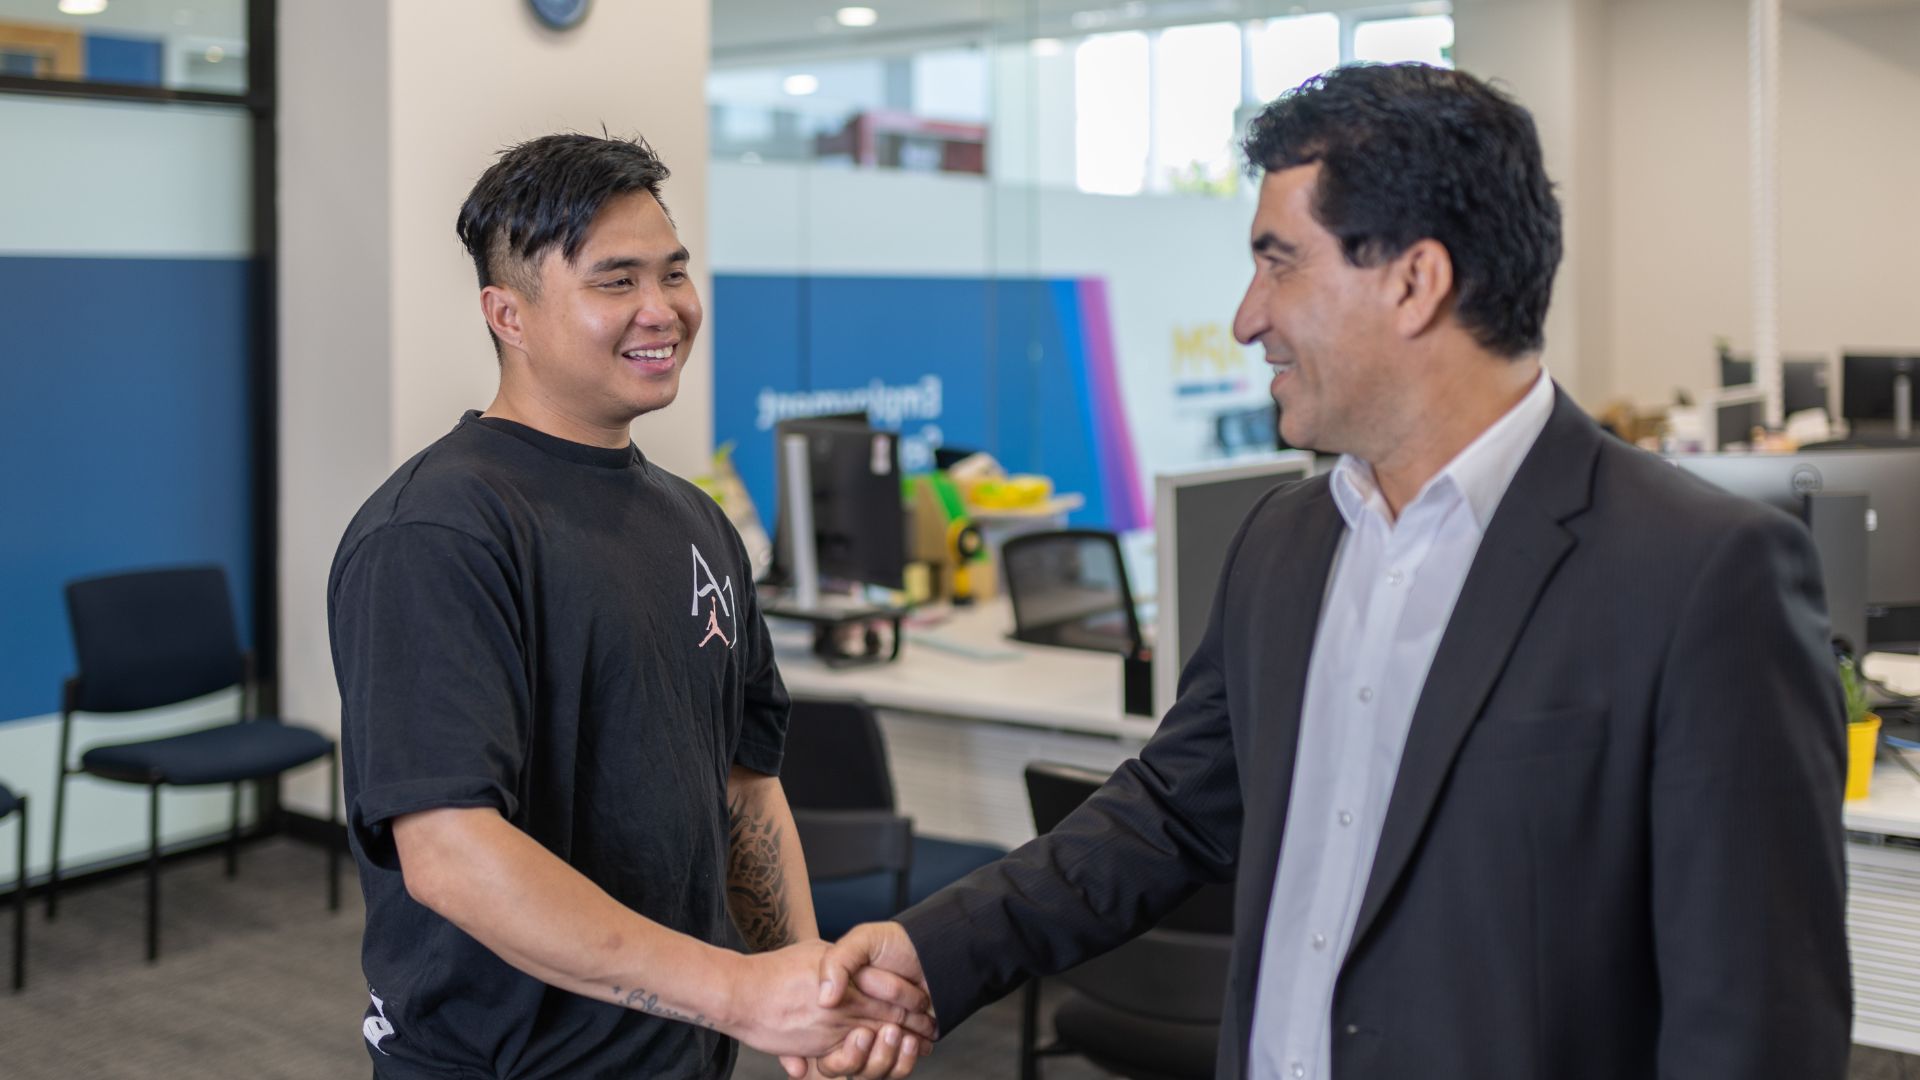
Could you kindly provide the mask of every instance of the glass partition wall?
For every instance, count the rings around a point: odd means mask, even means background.
[[[1231,338],[1231,319],[1251,268],[1245,246],[1253,193],[1236,143],[1261,104],[1315,74],[1348,60],[1452,62],[1452,14],[1446,3],[1384,5],[1133,2],[1097,9],[1055,0],[901,0],[869,9],[823,0],[713,0],[711,225],[717,441],[734,443],[736,465],[764,516],[773,509],[773,425],[785,417],[856,410],[901,433],[904,470],[931,469],[937,450],[987,450],[1010,471],[1040,473],[1084,501],[1073,523],[1128,532],[1150,528],[1154,473],[1275,447],[1266,364]]]

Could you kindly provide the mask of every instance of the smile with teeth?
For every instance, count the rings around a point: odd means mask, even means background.
[[[672,346],[658,348],[630,350],[622,354],[627,358],[645,360],[659,360],[672,358],[674,350]]]

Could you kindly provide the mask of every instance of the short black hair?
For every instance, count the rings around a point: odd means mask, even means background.
[[[544,136],[507,148],[476,182],[460,210],[455,229],[475,265],[480,287],[504,283],[531,297],[538,297],[538,259],[555,246],[570,263],[577,255],[592,222],[611,198],[642,190],[658,199],[669,172],[645,140],[637,136],[628,139],[568,133]]]
[[[1309,80],[1269,104],[1252,123],[1243,145],[1250,175],[1321,163],[1311,209],[1316,220],[1340,241],[1347,260],[1355,266],[1375,266],[1428,237],[1444,245],[1453,261],[1456,317],[1482,347],[1511,359],[1542,349],[1545,318],[1562,249],[1561,212],[1543,163],[1538,135],[1530,113],[1498,90],[1467,74],[1421,64],[1346,65]]]

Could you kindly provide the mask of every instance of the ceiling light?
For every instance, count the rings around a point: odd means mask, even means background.
[[[807,96],[816,92],[819,87],[819,80],[811,74],[794,74],[786,77],[782,83],[782,88],[785,93],[791,96]]]
[[[835,14],[835,21],[843,27],[858,28],[870,27],[876,24],[878,16],[874,8],[862,6],[850,6],[839,8]]]
[[[1063,51],[1062,42],[1057,38],[1034,38],[1031,43],[1031,50],[1034,56],[1040,58],[1049,58],[1059,56]]]
[[[102,13],[108,7],[108,0],[59,0],[58,9],[61,13],[72,15],[93,15]]]

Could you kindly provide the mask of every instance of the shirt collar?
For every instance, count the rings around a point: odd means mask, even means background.
[[[1554,399],[1553,383],[1543,367],[1529,391],[1505,414],[1486,429],[1425,484],[1409,506],[1449,488],[1466,499],[1479,532],[1484,533],[1515,474],[1550,418]],[[1343,455],[1335,468],[1332,486],[1335,501],[1349,528],[1356,527],[1361,513],[1371,508],[1385,520],[1388,512],[1369,463],[1351,455]]]

